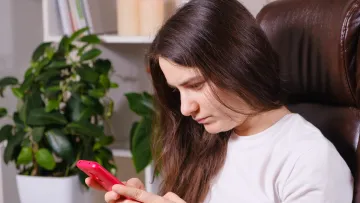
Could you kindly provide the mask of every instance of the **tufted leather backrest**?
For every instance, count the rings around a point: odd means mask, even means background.
[[[355,179],[355,190],[354,203],[360,203],[360,153],[358,149],[359,140],[360,118],[359,106],[360,102],[360,43],[359,39],[360,29],[360,0],[279,0],[266,5],[257,16],[258,21],[268,37],[273,47],[279,55],[281,75],[283,79],[283,85],[286,89],[288,106],[292,111],[300,114],[319,128],[322,132],[335,146],[351,169]]]

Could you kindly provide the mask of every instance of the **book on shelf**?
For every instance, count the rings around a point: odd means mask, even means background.
[[[89,33],[96,34],[108,34],[117,32],[116,11],[116,0],[56,0],[56,7],[59,17],[63,34],[69,35],[75,31],[85,27],[89,27]]]
[[[54,29],[54,25],[50,25],[51,29],[51,33],[60,33],[68,35],[72,34],[75,31],[85,27],[89,28],[88,33],[101,35],[103,34],[110,35],[112,34],[120,36],[143,36],[150,37],[154,35],[164,22],[166,20],[175,12],[176,8],[185,4],[189,0],[49,0],[54,4],[53,8],[57,11],[48,15],[57,15],[57,26],[55,31]]]

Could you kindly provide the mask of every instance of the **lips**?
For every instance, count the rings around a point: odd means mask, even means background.
[[[205,118],[196,119],[197,122],[201,124],[205,123],[207,118],[209,117],[203,117]]]

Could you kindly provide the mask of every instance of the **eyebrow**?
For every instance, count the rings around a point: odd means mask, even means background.
[[[203,77],[201,76],[195,76],[193,77],[188,79],[183,82],[180,83],[179,86],[185,86],[189,84],[190,82],[201,79]],[[168,83],[167,83],[169,87],[173,88],[177,88],[175,86]]]

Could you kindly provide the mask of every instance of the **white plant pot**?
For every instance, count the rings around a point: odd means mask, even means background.
[[[56,177],[41,177],[31,176],[17,175],[16,178],[18,191],[21,203],[50,203],[86,203],[90,202],[90,192],[86,190],[86,188],[82,186],[77,176],[63,177],[58,178]]]

